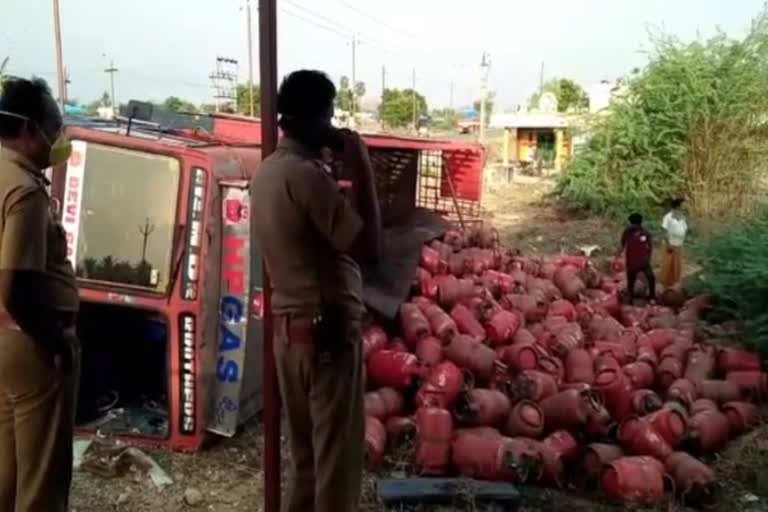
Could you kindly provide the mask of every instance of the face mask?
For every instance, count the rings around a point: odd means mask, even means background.
[[[38,131],[49,147],[49,165],[57,165],[66,162],[72,154],[72,145],[70,140],[62,131],[52,143],[49,138],[37,124]],[[28,118],[11,112],[0,110],[0,115],[5,115],[23,120],[28,123],[32,121]]]

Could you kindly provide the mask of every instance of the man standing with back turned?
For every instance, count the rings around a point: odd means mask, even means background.
[[[75,385],[77,372],[78,346],[74,333],[75,319],[80,304],[72,265],[67,259],[66,238],[63,229],[52,217],[43,169],[68,160],[71,146],[63,133],[62,117],[46,83],[36,80],[10,79],[2,84],[0,95],[0,512],[65,512],[68,508],[68,497],[72,474],[72,447]]]
[[[272,308],[275,324],[275,357],[282,399],[286,410],[291,450],[291,475],[283,505],[283,512],[353,512],[358,508],[362,473],[364,425],[360,322],[364,311],[360,262],[376,260],[379,251],[380,215],[368,153],[358,134],[333,128],[331,122],[336,91],[332,82],[321,72],[304,70],[289,74],[280,87],[277,107],[284,136],[273,154],[265,160],[252,178],[251,187],[254,228],[272,281]],[[345,173],[352,178],[351,195],[347,198],[322,160],[328,149],[342,162]]]

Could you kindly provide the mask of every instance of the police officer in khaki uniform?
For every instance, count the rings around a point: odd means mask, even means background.
[[[352,132],[335,130],[331,125],[335,87],[324,73],[304,70],[293,73],[283,81],[278,96],[278,110],[284,135],[275,152],[264,161],[251,180],[253,226],[274,287],[271,306],[275,322],[275,355],[281,393],[286,412],[291,453],[291,475],[283,505],[284,512],[350,512],[358,509],[362,473],[364,425],[360,323],[364,312],[360,262],[377,258],[381,223],[370,160],[360,137]],[[351,177],[352,186],[347,197],[323,162],[324,148],[330,148],[342,161],[345,173]]]
[[[0,95],[0,512],[63,512],[68,510],[68,496],[72,473],[72,450],[75,386],[77,370],[78,351],[74,328],[79,302],[73,269],[67,258],[65,233],[50,212],[44,169],[67,160],[72,148],[63,135],[62,117],[45,81],[10,79],[3,83]]]

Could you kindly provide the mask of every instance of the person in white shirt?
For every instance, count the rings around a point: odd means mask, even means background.
[[[664,287],[669,288],[676,287],[680,282],[682,275],[682,250],[688,229],[688,225],[681,209],[684,200],[678,198],[671,201],[671,209],[664,217],[662,223],[662,227],[665,231],[666,245],[665,249],[662,253],[662,266],[660,276],[660,281]]]

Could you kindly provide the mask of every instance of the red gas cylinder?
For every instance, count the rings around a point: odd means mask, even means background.
[[[481,342],[485,339],[486,331],[471,310],[462,304],[457,304],[451,311],[451,316],[456,324],[459,332],[469,336],[476,342]]]
[[[587,432],[592,438],[597,439],[603,438],[609,436],[615,424],[609,412],[604,405],[600,405],[590,411],[590,414],[587,425]]]
[[[703,398],[709,399],[718,404],[722,404],[728,402],[740,400],[742,395],[741,391],[738,385],[732,382],[725,380],[699,380],[696,384],[698,395]]]
[[[548,374],[555,378],[556,382],[562,382],[564,375],[564,366],[560,359],[540,354],[538,361],[538,369],[543,372]]]
[[[403,303],[400,308],[400,326],[405,340],[409,347],[414,347],[416,343],[419,339],[430,335],[431,330],[429,322],[419,307],[413,303]]]
[[[633,412],[632,395],[632,386],[628,377],[621,370],[607,369],[599,373],[596,378],[595,387],[602,397],[605,406],[615,420],[619,422],[631,416]]]
[[[541,459],[542,466],[537,478],[531,478],[533,480],[562,487],[564,483],[564,462],[561,454],[557,452],[551,447],[540,442],[532,440],[526,440],[530,445],[534,449],[538,452]]]
[[[576,348],[567,353],[565,360],[565,381],[571,383],[578,382],[590,384],[594,383],[594,370],[592,357],[586,349]]]
[[[434,278],[438,288],[438,302],[444,307],[451,308],[458,303],[474,295],[474,282],[470,279],[458,279],[452,275],[441,275]]]
[[[457,327],[453,319],[439,306],[433,303],[423,305],[422,310],[429,323],[432,334],[444,344],[448,343],[458,334]]]
[[[618,433],[618,439],[627,452],[636,455],[647,455],[655,458],[659,460],[664,460],[668,455],[672,453],[672,449],[668,442],[663,438],[649,422],[636,417],[626,419],[620,426]]]
[[[637,362],[627,364],[623,368],[624,373],[627,375],[634,390],[650,388],[654,381],[654,368],[648,363],[641,361],[635,361]]]
[[[679,402],[689,408],[698,397],[698,392],[695,385],[690,381],[686,379],[677,379],[668,387],[666,396],[668,400],[671,400]]]
[[[468,369],[473,375],[478,382],[490,382],[494,374],[494,369],[497,358],[496,352],[491,348],[483,344],[475,343],[472,339],[465,335],[458,335],[450,344],[444,347],[444,355],[446,359],[451,361],[460,367]]]
[[[709,379],[713,376],[715,368],[715,351],[713,346],[696,346],[688,352],[687,359],[687,363],[684,375],[686,379],[696,382]]]
[[[400,416],[392,416],[386,422],[385,427],[388,439],[395,444],[399,444],[406,440],[414,437],[416,433],[416,426],[415,422],[412,418]]]
[[[416,278],[413,285],[416,289],[414,291],[424,297],[434,300],[437,296],[438,288],[431,274],[426,270],[420,267],[417,267],[417,271]]]
[[[658,356],[656,352],[650,344],[638,344],[637,351],[637,361],[642,361],[647,363],[656,368],[659,363]]]
[[[364,330],[362,337],[363,345],[363,359],[367,360],[369,356],[373,353],[386,348],[388,341],[385,331],[379,327],[375,326],[371,326]]]
[[[366,416],[374,417],[384,422],[391,417],[399,415],[403,412],[405,403],[402,395],[395,389],[388,387],[384,387],[374,391],[366,393],[364,397],[364,406]]]
[[[503,302],[509,309],[513,309],[522,313],[526,321],[530,323],[540,322],[547,314],[548,310],[548,305],[545,301],[533,294],[509,294],[504,297]]]
[[[689,409],[690,415],[694,415],[700,412],[705,411],[718,411],[719,409],[717,404],[713,401],[709,399],[701,398],[696,400],[690,405]]]
[[[432,336],[428,336],[419,340],[416,344],[414,352],[415,354],[424,365],[431,367],[441,362],[443,358],[443,348],[440,340]]]
[[[511,438],[483,436],[466,433],[455,436],[452,446],[452,459],[453,465],[462,476],[495,481],[524,482],[528,479],[529,468],[536,460],[535,454],[525,453]]]
[[[653,429],[673,448],[679,446],[685,436],[687,429],[687,423],[686,416],[680,412],[673,409],[666,409],[662,408],[655,412],[641,418],[653,427]]]
[[[741,390],[744,397],[748,397],[754,400],[761,400],[765,399],[768,388],[768,380],[765,372],[757,371],[732,371],[727,373],[726,380],[736,384]]]
[[[672,329],[654,329],[645,334],[639,339],[638,344],[642,346],[647,344],[653,348],[657,354],[661,354],[663,350],[674,342],[677,336],[676,330]]]
[[[681,362],[685,362],[688,351],[692,348],[692,341],[686,338],[678,337],[675,342],[665,348],[661,351],[660,358],[662,360],[671,356]]]
[[[556,380],[551,375],[535,370],[524,370],[514,382],[514,394],[517,399],[529,399],[536,402],[539,402],[557,393],[558,387]]]
[[[595,359],[599,355],[607,354],[613,357],[621,365],[627,364],[630,360],[630,358],[625,346],[617,342],[595,341],[591,350]]]
[[[416,396],[416,404],[420,407],[425,406],[429,403],[434,403],[445,409],[449,409],[453,407],[465,386],[465,379],[463,371],[450,361],[443,361],[430,369],[423,383]]]
[[[656,373],[656,380],[659,388],[666,390],[677,380],[681,378],[683,372],[682,363],[681,361],[673,357],[667,357],[662,359],[657,368]]]
[[[576,311],[573,304],[569,300],[559,299],[561,300],[556,300],[549,305],[549,315],[560,316],[564,317],[570,322],[576,320]]]
[[[582,460],[582,467],[585,473],[584,477],[591,483],[595,482],[599,479],[601,471],[605,466],[618,459],[624,456],[624,452],[620,446],[616,445],[600,443],[592,443],[585,448]]]
[[[691,437],[700,451],[706,453],[713,452],[718,450],[725,446],[729,438],[730,432],[730,424],[727,416],[718,411],[706,410],[693,415],[689,420],[689,425],[691,433]]]
[[[498,351],[499,359],[510,368],[513,372],[518,373],[524,370],[528,370],[535,369],[538,365],[538,353],[533,343],[516,343],[500,348]]]
[[[734,434],[740,434],[746,432],[755,426],[756,408],[753,404],[746,402],[730,402],[722,405],[722,410],[729,420],[730,428],[730,432]]]
[[[444,273],[447,268],[447,262],[443,262],[438,251],[428,246],[424,245],[422,248],[420,256],[419,265],[427,270],[432,274]]]
[[[536,344],[536,338],[532,335],[530,331],[525,328],[521,327],[517,331],[513,337],[512,342],[514,344]]]
[[[525,437],[535,439],[539,438],[543,432],[544,426],[544,414],[540,406],[535,402],[528,400],[520,400],[512,409],[509,415],[503,432],[510,437]]]
[[[416,356],[409,353],[398,352],[391,350],[381,350],[371,355],[367,362],[367,376],[369,381],[373,386],[380,387],[388,386],[399,390],[403,390],[413,385],[416,379],[422,372],[422,368]]]
[[[601,487],[607,497],[627,502],[642,503],[654,503],[660,501],[664,495],[664,473],[662,464],[654,461],[648,457],[622,457],[611,462],[603,469],[601,480]]]
[[[376,418],[367,416],[365,420],[365,445],[366,449],[365,454],[367,466],[372,469],[378,466],[381,462],[383,458],[386,446],[387,438],[387,433],[383,424]]]
[[[501,432],[497,429],[492,427],[484,426],[479,427],[469,427],[459,428],[454,430],[454,438],[465,435],[474,435],[482,437],[494,439],[498,438],[502,436]]]
[[[398,338],[392,338],[387,348],[387,350],[404,353],[408,353],[409,350],[405,343],[402,339]]]
[[[654,391],[647,389],[641,389],[633,392],[631,397],[633,412],[640,416],[644,416],[662,408],[663,403],[660,397]]]
[[[717,360],[718,371],[724,375],[730,372],[737,371],[760,371],[762,366],[760,358],[756,353],[735,349],[724,349],[719,354]]]
[[[628,305],[621,306],[620,315],[620,322],[626,327],[638,327],[643,325],[648,315],[647,309]]]
[[[542,443],[548,446],[556,452],[561,455],[564,461],[569,461],[573,460],[579,456],[580,448],[579,444],[572,434],[564,430],[559,430],[552,433],[545,438]]]
[[[545,430],[550,432],[556,430],[573,428],[587,423],[590,415],[590,411],[599,407],[599,403],[591,393],[587,392],[580,392],[576,390],[568,390],[560,392],[541,401],[540,405],[544,413],[545,421]]]
[[[594,369],[596,375],[606,370],[611,370],[619,371],[621,370],[621,366],[617,360],[610,353],[606,352],[601,354],[594,357]],[[590,350],[591,355],[595,355],[594,349]]]
[[[579,324],[574,322],[571,322],[562,327],[556,334],[552,350],[554,354],[563,357],[572,350],[582,347],[585,342],[585,336]]]
[[[454,407],[454,417],[462,424],[474,426],[499,426],[507,419],[510,413],[511,406],[509,398],[501,391],[489,389],[476,388],[468,391],[459,400]]]
[[[492,345],[497,346],[508,344],[521,324],[521,318],[518,314],[505,310],[501,310],[492,315],[486,326],[487,338]]]
[[[451,441],[453,436],[453,422],[450,412],[440,407],[427,406],[419,408],[416,412],[415,419],[417,430],[417,439],[415,461],[419,472],[424,475],[433,475],[437,476],[446,474],[450,464]]]
[[[675,489],[685,503],[694,504],[707,502],[714,492],[715,474],[713,470],[705,464],[689,454],[684,452],[674,452],[665,462],[668,473],[675,483]]]

